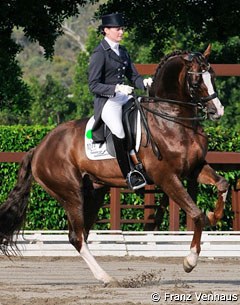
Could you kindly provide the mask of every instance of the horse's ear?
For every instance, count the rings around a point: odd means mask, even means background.
[[[205,58],[208,59],[210,55],[211,51],[211,44],[209,44],[203,55],[204,55]]]

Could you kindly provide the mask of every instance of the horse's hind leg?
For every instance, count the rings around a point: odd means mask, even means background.
[[[221,219],[223,215],[223,212],[228,190],[229,185],[225,178],[224,178],[216,173],[208,164],[205,164],[202,169],[198,176],[198,182],[204,184],[210,184],[216,186],[218,191],[218,199],[215,205],[215,208],[213,212],[209,212],[207,216],[210,225],[216,225],[217,221]]]
[[[96,279],[101,281],[105,284],[114,283],[117,282],[105,272],[99,265],[93,256],[90,252],[86,240],[86,234],[84,228],[84,221],[83,200],[84,196],[83,195],[83,191],[82,187],[79,191],[74,194],[70,192],[69,194],[71,194],[67,201],[64,205],[67,215],[69,222],[69,240],[76,249],[80,254],[89,267],[93,274]]]
[[[87,264],[96,279],[103,282],[105,284],[115,283],[116,281],[105,272],[99,265],[89,250],[85,237],[84,231],[82,226],[82,222],[80,220],[77,209],[75,211],[71,208],[70,212],[68,209],[69,231],[69,240],[71,244],[75,247],[80,254],[81,256]]]
[[[96,222],[98,214],[98,212],[100,208],[103,204],[105,194],[106,194],[109,189],[109,187],[92,183],[92,182],[88,176],[89,175],[86,175],[83,180],[84,196],[84,227],[86,235],[87,237],[89,233],[89,232],[92,227],[92,225]]]
[[[40,185],[53,197],[57,199],[65,209],[68,218],[69,234],[69,241],[76,249],[78,251],[89,267],[96,279],[102,281],[104,284],[115,283],[117,282],[105,272],[99,265],[89,250],[86,241],[86,235],[84,227],[84,193],[83,195],[84,190],[79,181],[79,177],[70,181],[62,181],[58,184],[55,178],[55,183],[52,183],[52,179],[48,179],[42,176],[41,178],[35,176],[35,178]],[[74,175],[68,175],[71,177]],[[65,190],[67,185],[67,191]],[[65,177],[68,177],[66,174]]]

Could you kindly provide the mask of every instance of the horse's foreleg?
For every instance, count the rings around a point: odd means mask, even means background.
[[[187,272],[188,273],[192,271],[197,264],[198,259],[201,249],[200,245],[201,241],[202,230],[205,222],[204,215],[202,214],[199,218],[194,221],[195,226],[194,231],[194,233],[190,248],[190,254],[184,258],[183,267],[186,273]]]
[[[223,212],[226,199],[228,191],[229,185],[225,178],[224,178],[216,173],[207,163],[206,165],[204,165],[201,171],[198,176],[198,182],[204,184],[210,184],[216,186],[218,191],[218,199],[215,205],[215,208],[213,212],[209,212],[207,216],[210,225],[216,225],[217,221],[221,219],[223,215]]]
[[[169,180],[165,178],[162,185],[164,192],[186,212],[193,220],[195,224],[194,234],[192,240],[190,249],[191,251],[189,255],[184,259],[183,267],[186,272],[191,272],[196,265],[201,249],[200,245],[201,241],[202,228],[204,227],[205,221],[205,217],[201,211],[194,202],[189,194],[182,184],[183,183],[175,176]]]

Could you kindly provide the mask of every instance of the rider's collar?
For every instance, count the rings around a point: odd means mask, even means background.
[[[114,42],[105,36],[104,38],[107,42],[113,51],[118,55],[119,55],[119,43]]]

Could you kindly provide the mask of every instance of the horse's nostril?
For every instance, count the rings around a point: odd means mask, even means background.
[[[220,119],[221,117],[221,115],[220,115],[215,112],[210,113],[212,112],[208,112],[208,116],[212,121],[216,121]]]
[[[215,115],[216,113],[216,111],[212,110],[211,110],[207,112],[211,115]]]

